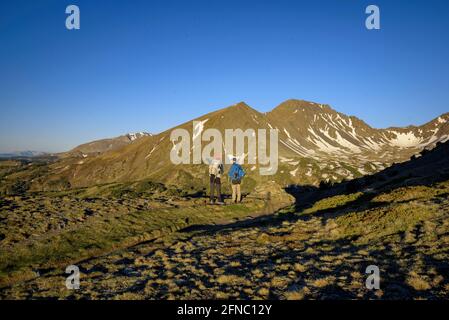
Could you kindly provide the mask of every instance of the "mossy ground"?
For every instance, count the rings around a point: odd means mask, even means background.
[[[64,283],[66,276],[62,268],[53,269],[28,282],[19,282],[2,290],[0,297],[18,299],[34,298],[93,299],[335,299],[449,299],[449,181],[426,186],[410,186],[374,193],[355,193],[327,198],[299,212],[258,218],[245,223],[239,222],[193,229],[185,232],[175,232],[151,242],[141,243],[106,255],[85,260],[78,263],[81,270],[81,290],[66,290]],[[365,286],[368,265],[377,265],[380,270],[380,290],[368,290]]]
[[[206,206],[206,198],[173,195],[173,190],[160,185],[147,182],[140,182],[131,184],[115,184],[68,191],[36,193],[16,196],[7,196],[0,199],[0,237],[0,286],[14,283],[18,279],[34,278],[41,270],[56,268],[143,242],[156,239],[192,225],[232,222],[236,219],[242,219],[253,213],[261,212],[265,205],[262,200],[248,198],[244,205]]]

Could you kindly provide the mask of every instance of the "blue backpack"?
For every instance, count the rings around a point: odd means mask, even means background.
[[[231,183],[234,184],[240,184],[242,179],[245,174],[245,173],[241,166],[237,164],[233,164],[230,170],[229,175],[231,179]]]

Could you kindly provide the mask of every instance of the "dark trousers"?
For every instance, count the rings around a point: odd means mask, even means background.
[[[216,175],[210,175],[210,201],[214,202],[216,200],[215,199],[214,195],[216,191],[216,194],[218,202],[222,202],[221,189],[221,180],[220,178],[215,176]]]

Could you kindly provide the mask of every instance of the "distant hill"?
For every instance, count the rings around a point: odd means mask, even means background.
[[[21,158],[19,157],[28,158],[40,156],[44,156],[49,154],[45,152],[35,151],[16,151],[18,152],[4,153],[0,153],[0,158]]]
[[[69,151],[60,155],[64,157],[71,156],[76,156],[85,157],[89,155],[97,155],[108,151],[115,150],[127,145],[132,142],[143,137],[151,136],[151,134],[144,132],[140,132],[136,133],[130,133],[120,136],[114,138],[110,138],[98,140],[87,143],[80,145]]]

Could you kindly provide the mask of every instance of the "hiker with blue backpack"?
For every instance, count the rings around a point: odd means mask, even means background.
[[[228,173],[229,178],[230,178],[232,189],[232,200],[234,203],[241,202],[241,184],[242,180],[245,175],[245,172],[240,164],[237,163],[237,159],[234,157],[232,160],[233,163]]]

